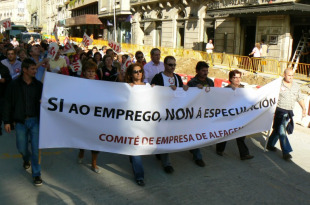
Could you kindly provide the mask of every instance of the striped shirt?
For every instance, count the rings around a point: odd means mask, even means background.
[[[279,98],[277,107],[287,110],[293,110],[296,101],[298,102],[302,100],[303,100],[301,92],[300,87],[297,83],[293,82],[291,88],[288,87],[282,82],[280,90]]]

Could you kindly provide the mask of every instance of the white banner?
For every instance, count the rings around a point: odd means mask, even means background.
[[[62,52],[62,54],[75,53],[76,53],[75,49],[74,48],[71,43],[70,44],[67,40],[67,42],[64,46]]]
[[[0,25],[2,25],[5,29],[6,30],[11,30],[12,26],[11,28],[11,19],[9,18],[5,19],[0,21]]]
[[[93,41],[93,39],[91,39],[85,32],[83,38],[82,43],[85,47],[91,45]]]
[[[71,68],[73,72],[78,72],[82,71],[82,64],[80,60],[79,60],[75,62],[74,62],[70,65],[70,69]]]
[[[121,48],[120,44],[116,42],[111,39],[109,40],[108,41],[108,46],[112,48],[116,53],[120,53],[121,52]]]
[[[66,36],[63,41],[63,45],[65,46],[69,41],[69,38]]]
[[[132,87],[125,83],[112,82],[91,80],[50,73],[46,73],[42,97],[40,124],[40,148],[78,148],[130,155],[143,155],[174,152],[212,145],[216,143],[259,132],[269,130],[272,123],[280,89],[281,79],[278,79],[259,89],[245,88],[239,88],[235,90],[228,88],[211,88],[208,93],[204,89],[190,88],[187,92],[180,88],[175,91],[168,87],[157,86],[153,87],[147,85]]]
[[[49,44],[48,53],[47,58],[50,58],[54,60],[55,57],[59,49],[59,47],[57,43],[53,42]]]
[[[54,37],[55,35],[56,42],[58,42],[59,41],[58,36],[58,29],[56,23],[53,30]]]

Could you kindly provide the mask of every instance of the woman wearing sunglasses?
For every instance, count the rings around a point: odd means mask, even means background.
[[[129,65],[126,71],[125,76],[125,81],[133,87],[133,86],[138,85],[147,85],[143,82],[144,78],[144,70],[142,65],[138,63],[137,63]],[[142,160],[141,156],[130,156],[130,161],[132,164],[132,166],[136,182],[139,186],[143,186],[145,185],[144,180],[144,171],[143,167]]]

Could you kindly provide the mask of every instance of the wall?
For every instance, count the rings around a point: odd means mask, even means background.
[[[267,36],[267,39],[265,39],[265,43],[269,44],[269,48],[268,57],[273,59],[287,61],[289,53],[292,48],[291,42],[290,27],[290,19],[288,15],[280,15],[278,16],[261,16],[257,17],[257,24],[256,41],[259,42],[262,40],[262,36]],[[277,43],[275,44],[272,43],[272,38],[274,37],[278,38],[277,39]]]
[[[239,23],[240,25],[239,21],[234,18],[220,18],[215,20],[215,30],[214,51],[217,52],[224,52],[225,50],[224,46],[225,42],[225,32],[227,35],[227,40],[226,53],[234,53],[234,52],[236,48],[235,44],[236,28],[239,27],[235,24]]]

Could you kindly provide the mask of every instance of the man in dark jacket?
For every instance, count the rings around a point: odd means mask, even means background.
[[[214,87],[214,83],[212,79],[208,78],[209,69],[209,65],[205,62],[203,61],[201,61],[197,63],[196,68],[196,76],[190,80],[187,84],[190,87],[197,87],[201,89],[205,87],[207,88],[212,87]],[[194,160],[197,165],[201,167],[204,167],[205,165],[204,161],[202,160],[202,156],[201,152],[199,148],[191,150],[190,151],[193,155]]]
[[[24,169],[28,169],[32,166],[32,173],[33,181],[36,186],[42,185],[41,172],[41,168],[39,162],[39,120],[40,102],[42,91],[42,83],[34,78],[35,77],[37,70],[35,62],[30,59],[25,59],[21,65],[22,73],[19,77],[11,82],[8,87],[6,93],[4,107],[3,118],[5,126],[5,130],[9,133],[11,132],[11,123],[16,122],[16,143],[18,151],[22,156],[24,161],[23,165]],[[30,140],[32,153],[29,152],[28,145]],[[31,165],[29,164],[31,159]]]
[[[172,56],[166,56],[164,60],[164,67],[165,67],[164,71],[159,73],[155,75],[151,82],[151,84],[155,84],[156,85],[170,87],[174,90],[178,87],[182,87],[186,91],[188,90],[188,86],[184,85],[180,76],[174,73],[176,66],[176,59]],[[174,170],[170,162],[169,156],[168,152],[164,154],[156,155],[157,158],[161,160],[163,168],[166,173],[170,173],[174,172]]]
[[[4,99],[5,91],[7,86],[10,82],[12,79],[8,68],[1,63],[0,64],[0,135],[2,135],[2,127],[1,129],[2,121],[2,116],[4,104]]]

